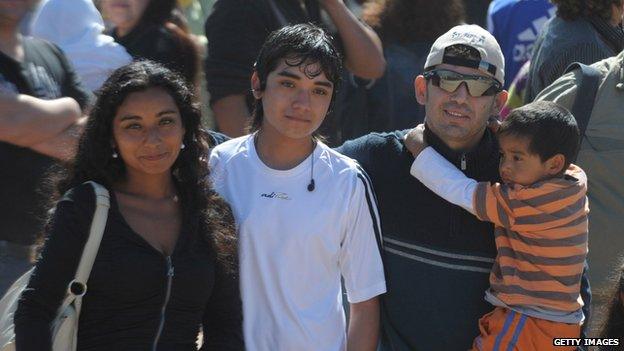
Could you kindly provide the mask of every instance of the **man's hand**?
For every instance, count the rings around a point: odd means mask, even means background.
[[[406,147],[412,154],[416,158],[428,145],[425,140],[424,135],[424,131],[425,127],[424,124],[420,124],[414,128],[407,133],[404,138],[404,143]]]

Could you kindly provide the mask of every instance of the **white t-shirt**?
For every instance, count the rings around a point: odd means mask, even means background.
[[[348,299],[352,303],[362,302],[385,292],[386,288],[380,253],[380,234],[379,219],[370,182],[355,161],[336,152],[319,142],[312,155],[291,170],[275,170],[268,167],[259,158],[254,147],[253,134],[224,142],[212,150],[210,158],[211,176],[215,190],[230,203],[237,223],[239,236],[241,293],[243,304],[244,333],[247,350],[296,351],[337,351],[346,349],[346,324],[342,304],[340,277],[344,278]],[[313,174],[316,190],[308,191],[312,163],[310,157],[314,157]]]

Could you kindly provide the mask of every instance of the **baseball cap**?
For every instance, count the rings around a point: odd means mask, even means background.
[[[459,25],[452,28],[436,40],[431,48],[425,64],[425,69],[444,63],[460,66],[475,68],[491,75],[502,84],[504,84],[504,57],[501,49],[495,38],[486,30],[479,26],[474,25]],[[445,49],[456,44],[461,44],[476,49],[480,55],[480,61],[449,56],[445,55]]]

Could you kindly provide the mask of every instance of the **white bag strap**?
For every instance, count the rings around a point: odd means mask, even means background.
[[[86,283],[88,279],[96,257],[106,225],[110,203],[109,199],[110,197],[108,190],[101,185],[93,181],[89,181],[84,184],[89,184],[94,188],[96,203],[96,207],[91,225],[88,239],[85,244],[77,270],[74,278],[68,285],[68,291],[64,300],[58,311],[64,311],[66,307],[76,300],[76,312],[80,314],[80,305],[81,297],[86,293],[87,289]]]
[[[84,247],[75,277],[74,282],[81,283],[85,285],[88,279],[97,254],[106,224],[110,205],[109,200],[109,193],[106,188],[90,180],[88,183],[93,187],[96,197],[96,207],[90,229],[89,237]]]

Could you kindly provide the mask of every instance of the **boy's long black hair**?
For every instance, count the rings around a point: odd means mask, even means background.
[[[312,24],[299,24],[285,27],[271,33],[263,45],[254,65],[254,69],[260,81],[260,89],[265,90],[268,75],[279,65],[281,59],[285,60],[286,64],[294,67],[303,65],[303,71],[309,78],[313,78],[323,73],[334,86],[331,103],[328,113],[331,111],[339,84],[342,67],[341,57],[332,42],[332,38],[322,29]],[[263,110],[262,99],[256,99],[253,114],[250,130],[255,131],[259,129],[263,120]],[[313,68],[318,63],[318,69]]]

